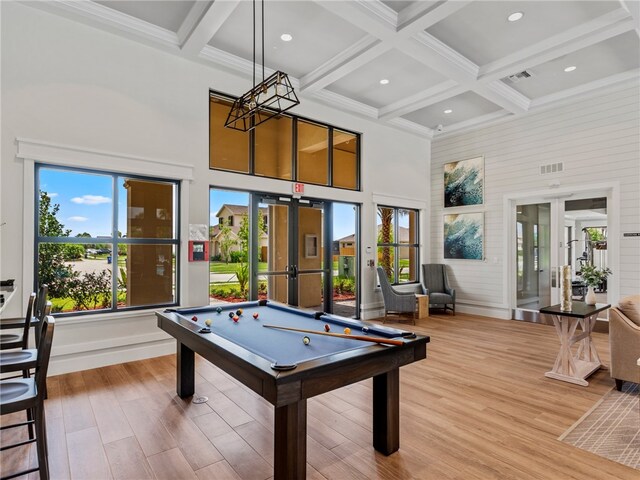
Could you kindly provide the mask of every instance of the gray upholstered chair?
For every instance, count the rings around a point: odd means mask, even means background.
[[[450,288],[446,272],[446,266],[443,264],[422,264],[422,282],[424,293],[429,296],[429,304],[436,306],[445,310],[451,310],[455,316],[455,289]]]
[[[625,381],[636,383],[640,382],[640,367],[637,363],[640,358],[640,294],[620,299],[618,306],[609,310],[610,371],[611,377],[615,379],[616,389],[620,391]]]
[[[416,297],[414,292],[400,292],[393,288],[388,279],[384,269],[381,267],[377,267],[378,277],[384,300],[385,312],[385,321],[388,313],[407,314],[411,314],[412,315],[411,319],[415,321],[413,317],[415,313],[416,303]]]

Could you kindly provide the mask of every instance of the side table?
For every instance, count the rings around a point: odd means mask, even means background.
[[[418,319],[424,319],[429,317],[429,296],[422,294],[415,294],[416,298],[418,310]]]
[[[571,311],[562,311],[559,304],[540,309],[540,313],[551,315],[558,336],[560,340],[560,350],[552,369],[544,374],[547,377],[584,386],[588,386],[586,378],[600,368],[602,364],[592,340],[591,335],[597,319],[598,313],[610,308],[609,304],[588,305],[583,302],[573,301]],[[583,332],[576,334],[576,330],[579,325]],[[574,354],[572,347],[577,344],[577,348]]]

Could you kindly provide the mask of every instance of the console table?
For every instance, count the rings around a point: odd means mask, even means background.
[[[552,370],[545,373],[546,377],[564,381],[584,386],[588,386],[586,378],[600,368],[602,364],[592,340],[591,335],[597,319],[598,313],[610,308],[609,304],[588,305],[583,302],[573,301],[571,311],[562,311],[559,304],[540,309],[540,313],[551,315],[558,336],[560,340],[560,349]],[[583,332],[576,334],[576,330],[579,325]],[[577,348],[574,354],[572,347],[577,343]]]

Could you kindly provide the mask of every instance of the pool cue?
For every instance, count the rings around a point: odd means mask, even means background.
[[[376,337],[370,337],[366,336],[334,333],[289,327],[285,327],[273,325],[265,325],[262,327],[292,331],[321,335],[331,336],[350,339],[357,340],[367,341],[375,343],[395,345],[402,345],[405,343],[400,340],[388,339]]]

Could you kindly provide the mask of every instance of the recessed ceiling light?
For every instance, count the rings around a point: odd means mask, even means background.
[[[452,113],[452,109],[448,109],[444,110],[445,115],[446,114],[448,114]]]
[[[381,79],[380,82],[381,85],[385,85],[389,84],[389,80],[387,79]]]
[[[519,20],[524,16],[523,12],[514,12],[507,17],[509,22],[514,22]]]
[[[291,34],[287,33],[283,33],[280,37],[282,41],[288,42],[292,40],[293,38]]]
[[[576,70],[577,67],[575,66],[569,66],[564,69],[565,72],[572,72],[572,71]]]

